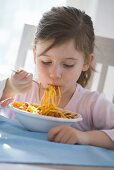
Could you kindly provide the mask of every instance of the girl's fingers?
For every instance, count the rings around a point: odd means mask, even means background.
[[[59,127],[55,127],[50,130],[48,134],[48,140],[58,142],[58,143],[62,143],[73,144],[78,143],[77,137],[76,130],[71,127],[65,126],[57,126]]]
[[[63,134],[60,130],[55,136],[53,140],[56,142],[61,143],[61,142],[64,137],[64,132]]]
[[[54,140],[56,136],[59,132],[61,130],[61,126],[56,126],[58,127],[55,127],[49,130],[48,135],[48,139],[49,141],[53,141]]]
[[[4,107],[11,103],[11,102],[15,99],[11,97],[9,98],[8,98],[4,100],[0,101],[0,106]]]
[[[73,136],[69,137],[69,139],[65,142],[68,144],[77,144],[76,136],[74,139],[74,136]]]
[[[15,72],[17,73],[13,74],[13,79],[21,80],[26,78],[33,77],[33,75],[32,74],[27,72],[23,70],[19,71],[21,72]]]
[[[15,84],[22,85],[26,84],[24,85],[31,83],[32,83],[32,77],[34,76],[30,75],[29,76],[22,79],[21,80],[13,80],[13,83],[15,81]]]

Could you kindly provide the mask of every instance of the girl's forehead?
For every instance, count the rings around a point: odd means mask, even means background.
[[[42,49],[44,50],[48,48],[48,47],[52,45],[50,44],[53,44],[54,40],[46,40],[48,41],[44,40],[39,40],[36,45],[36,49],[41,50],[39,49],[43,50]]]
[[[65,56],[69,56],[71,57],[77,54],[81,54],[82,56],[82,52],[79,52],[75,47],[75,45],[74,40],[71,40],[64,42],[56,45],[52,47],[48,50],[45,52],[45,54],[52,55],[54,54],[58,56],[59,55]],[[37,43],[36,48],[38,56],[39,55],[41,54],[53,44],[54,40],[44,41],[45,40],[41,40]]]
[[[37,44],[37,46],[42,46],[47,48],[48,47],[52,45],[53,44],[54,44],[53,48],[58,47],[65,46],[71,44],[72,44],[73,47],[74,45],[74,40],[72,39],[65,41],[61,42],[60,40],[58,43],[58,41],[55,43],[54,39],[50,39],[52,40],[39,40]]]

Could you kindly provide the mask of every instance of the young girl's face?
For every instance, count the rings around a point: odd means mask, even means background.
[[[84,71],[88,69],[88,64],[85,64],[84,61],[84,54],[76,50],[75,46],[74,45],[74,41],[72,40],[69,41],[64,43],[57,46],[53,47],[43,54],[41,56],[40,54],[46,50],[50,45],[53,42],[51,41],[39,41],[36,46],[36,48],[32,51],[34,51],[34,55],[36,67],[37,75],[38,73],[39,80],[43,86],[43,87],[47,87],[48,84],[52,84],[54,85],[61,86],[62,88],[62,93],[67,92],[70,90],[72,91],[76,87],[76,83],[82,71]]]

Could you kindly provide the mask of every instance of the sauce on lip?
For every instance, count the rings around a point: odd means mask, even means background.
[[[54,85],[55,90],[58,90],[58,87],[60,86]]]

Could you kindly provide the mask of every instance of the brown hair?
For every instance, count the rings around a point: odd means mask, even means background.
[[[85,60],[94,50],[94,38],[95,40],[93,25],[91,18],[84,12],[80,10],[73,7],[53,7],[51,10],[45,13],[44,14],[38,25],[34,40],[34,45],[36,45],[39,40],[45,40],[47,41],[52,39],[55,41],[42,53],[44,53],[54,46],[58,45],[58,44],[62,43],[71,39],[74,39],[76,49],[83,52],[85,56]],[[90,79],[91,73],[93,69],[91,65],[87,71],[82,71],[82,72],[77,82],[83,86],[84,88],[87,84],[89,79]]]

